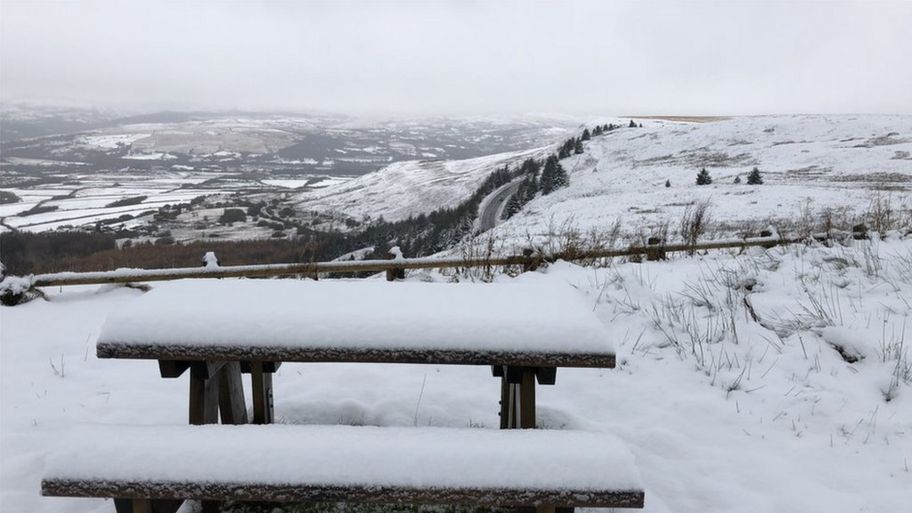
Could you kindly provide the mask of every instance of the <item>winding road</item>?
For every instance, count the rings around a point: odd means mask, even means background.
[[[479,216],[479,232],[483,232],[494,228],[498,222],[505,203],[518,189],[522,179],[518,179],[502,186],[493,192],[485,203],[484,208]]]

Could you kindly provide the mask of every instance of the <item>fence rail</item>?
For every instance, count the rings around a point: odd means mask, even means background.
[[[621,257],[634,257],[639,259],[656,260],[664,259],[667,253],[755,247],[769,247],[806,242],[811,239],[823,241],[841,237],[864,238],[867,234],[857,231],[853,233],[844,232],[821,234],[815,234],[810,237],[789,237],[767,236],[752,238],[726,240],[695,244],[666,244],[651,238],[651,244],[637,245],[619,249],[601,249],[566,251],[545,253],[528,250],[519,255],[501,255],[497,256],[398,258],[382,260],[320,262],[161,269],[122,269],[111,271],[87,272],[64,272],[33,275],[28,278],[31,287],[66,286],[71,285],[132,283],[197,278],[264,277],[299,275],[316,277],[331,273],[338,274],[371,273],[386,272],[390,281],[402,276],[407,269],[434,269],[484,267],[519,266],[526,270],[534,269],[542,263],[560,260],[579,261]]]

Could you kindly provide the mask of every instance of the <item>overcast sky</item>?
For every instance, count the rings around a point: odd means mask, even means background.
[[[876,1],[814,1],[730,0],[525,2],[469,1],[326,1],[24,1],[0,0],[0,101],[31,99],[65,101],[128,109],[171,109],[324,110],[366,114],[513,114],[527,112],[581,114],[741,114],[809,112],[865,112],[912,113],[912,0]]]

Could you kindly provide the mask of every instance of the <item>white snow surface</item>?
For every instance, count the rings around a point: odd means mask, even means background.
[[[857,242],[847,247],[795,246],[766,250],[718,251],[692,258],[676,256],[665,262],[617,263],[609,268],[589,268],[563,263],[484,285],[492,291],[513,284],[570,288],[598,318],[617,351],[617,369],[560,369],[555,386],[537,386],[537,423],[544,429],[603,432],[619,438],[633,454],[647,495],[645,513],[779,513],[783,512],[886,513],[907,512],[912,494],[912,385],[907,379],[912,289],[912,239],[891,238],[880,242]],[[78,424],[184,427],[187,423],[187,379],[162,379],[155,361],[96,359],[93,349],[105,317],[120,307],[145,297],[140,290],[117,287],[45,287],[48,299],[0,309],[0,511],[52,513],[111,513],[110,500],[43,498],[37,493],[51,454],[66,450]],[[461,428],[498,426],[499,382],[486,367],[376,364],[285,363],[274,376],[276,420],[283,424]],[[832,343],[850,347],[864,358],[852,364],[843,359]],[[154,282],[150,294],[180,288],[186,282]],[[748,300],[760,322],[752,318],[743,300]],[[404,283],[383,283],[391,290]],[[431,273],[420,279],[443,279]],[[556,479],[565,470],[554,466]]]
[[[492,287],[481,284],[459,284],[410,282],[390,284],[384,281],[212,280],[188,280],[154,290],[123,305],[106,319],[98,341],[131,344],[239,345],[243,346],[408,349],[445,349],[588,353],[612,353],[613,347],[598,319],[567,284],[537,285],[513,283]]]
[[[643,128],[621,128],[583,142],[584,153],[560,161],[569,174],[570,186],[532,200],[522,211],[495,229],[499,239],[519,243],[561,228],[574,228],[584,232],[607,228],[616,217],[622,219],[625,231],[631,233],[669,221],[676,227],[685,208],[695,202],[710,201],[712,221],[736,226],[744,221],[771,222],[801,216],[804,211],[816,213],[826,208],[858,214],[879,194],[890,197],[896,207],[912,208],[912,115],[798,115],[744,116],[703,123],[642,119]],[[554,145],[531,151],[501,154],[461,161],[417,161],[393,163],[383,169],[339,185],[299,194],[300,208],[341,212],[360,220],[364,216],[397,220],[458,204],[471,196],[485,177],[506,163],[513,167],[528,157],[542,158],[558,149]],[[759,167],[765,184],[751,187],[744,182],[753,167]],[[695,186],[695,176],[705,166],[715,181],[710,186]],[[597,119],[598,123],[626,123],[626,119]],[[743,183],[732,183],[739,175]]]
[[[643,488],[631,454],[621,441],[607,433],[575,431],[421,428],[412,427],[250,425],[244,426],[82,426],[73,428],[67,436],[69,449],[49,459],[44,478],[107,480],[137,480],[218,483],[297,484],[353,486],[388,486],[434,488],[499,488],[582,490],[635,490]]]
[[[396,162],[378,171],[341,183],[335,183],[319,190],[303,192],[298,195],[301,207],[307,209],[344,213],[358,219],[367,216],[393,221],[443,208],[451,208],[456,206],[474,193],[481,181],[497,168],[506,165],[515,166],[528,157],[540,158],[545,153],[545,149],[540,148],[526,151],[500,154],[464,160],[438,161],[414,161]]]
[[[826,208],[856,214],[866,209],[876,194],[888,197],[898,207],[912,208],[912,115],[781,115],[740,117],[708,123],[686,123],[643,119],[643,128],[621,128],[583,142],[584,153],[560,161],[569,174],[570,186],[532,200],[522,211],[495,229],[500,239],[518,241],[563,227],[583,231],[604,229],[619,217],[628,233],[669,221],[675,227],[687,205],[708,200],[712,221],[736,225],[745,221],[781,221],[802,216],[804,211],[816,214]],[[765,184],[758,186],[746,185],[747,174],[756,166],[761,172]],[[713,185],[695,186],[696,173],[705,166],[713,180]],[[743,183],[732,183],[739,175]]]

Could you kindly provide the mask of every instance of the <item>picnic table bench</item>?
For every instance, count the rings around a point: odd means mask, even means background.
[[[541,506],[541,510],[579,506],[604,507],[642,507],[643,491],[631,454],[617,439],[605,433],[522,430],[273,425],[269,426],[122,426],[77,430],[72,435],[83,440],[77,448],[57,455],[49,461],[42,489],[46,495],[77,497],[118,497],[119,512],[173,511],[186,499],[285,502],[373,502],[427,504],[480,504],[494,506]]]
[[[163,379],[190,374],[189,418],[190,424],[269,424],[274,422],[272,376],[283,362],[346,362],[490,366],[501,382],[500,428],[535,428],[535,384],[555,384],[557,367],[615,367],[615,355],[600,323],[572,289],[562,284],[462,284],[268,280],[176,282],[131,301],[108,316],[97,342],[97,357],[157,360]],[[119,512],[173,512],[185,499],[273,501],[353,501],[527,506],[546,511],[584,506],[643,507],[643,494],[631,457],[610,435],[572,432],[457,430],[434,428],[354,428],[343,426],[224,426],[122,428],[114,438],[80,449],[81,456],[63,457],[46,476],[42,490],[45,495],[113,497]],[[251,377],[253,419],[248,419],[242,376],[246,371]]]

